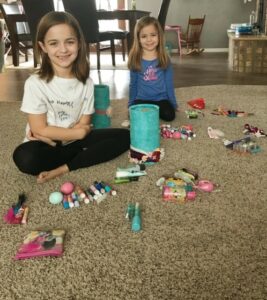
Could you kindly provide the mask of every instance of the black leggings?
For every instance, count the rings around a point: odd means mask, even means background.
[[[175,118],[175,110],[174,108],[168,100],[153,101],[147,100],[136,100],[134,101],[134,105],[137,104],[151,104],[159,106],[159,118],[165,121],[173,121]]]
[[[48,171],[56,168],[62,165],[66,164],[70,171],[91,166],[97,164],[108,161],[118,156],[130,148],[130,132],[128,129],[110,128],[108,129],[100,129],[92,130],[84,139],[73,142],[64,146],[60,145],[54,147],[40,141],[31,141],[23,143],[16,148],[13,154],[14,162],[21,172],[33,175],[37,175],[43,171]]]

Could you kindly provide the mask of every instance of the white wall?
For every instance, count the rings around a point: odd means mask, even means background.
[[[226,32],[231,23],[245,23],[249,22],[249,16],[252,10],[255,10],[256,6],[256,0],[253,0],[244,4],[244,0],[172,0],[170,4],[169,11],[167,17],[166,24],[172,25],[177,24],[182,26],[185,31],[189,15],[192,17],[202,17],[205,13],[206,17],[201,39],[201,46],[205,48],[228,48],[228,38]],[[151,11],[151,15],[157,17],[161,3],[161,0],[136,0],[137,5],[137,9]],[[177,48],[177,39],[175,33],[169,31],[166,35],[166,39],[172,42],[174,48]],[[130,0],[128,0],[129,8],[130,6]]]

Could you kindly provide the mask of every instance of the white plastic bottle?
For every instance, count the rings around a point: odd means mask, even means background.
[[[250,15],[250,25],[253,25],[255,22],[255,11],[252,11]]]
[[[131,8],[132,10],[136,10],[136,0],[132,0],[131,3]]]

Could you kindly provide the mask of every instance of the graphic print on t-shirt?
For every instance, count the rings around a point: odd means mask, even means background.
[[[152,81],[157,80],[156,69],[156,68],[152,66],[148,66],[148,67],[144,73],[144,80],[147,81]]]

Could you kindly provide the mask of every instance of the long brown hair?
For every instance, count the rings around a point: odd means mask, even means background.
[[[43,16],[38,24],[36,37],[35,44],[36,53],[38,53],[38,57],[41,61],[40,69],[36,72],[43,80],[44,78],[47,82],[51,81],[54,75],[54,71],[50,60],[47,54],[43,51],[38,42],[44,43],[44,41],[47,31],[52,27],[56,25],[62,24],[66,24],[70,26],[74,30],[78,40],[79,46],[78,54],[76,59],[73,64],[72,71],[76,78],[81,82],[85,83],[89,75],[90,67],[89,69],[89,64],[87,46],[81,29],[78,22],[71,14],[66,12],[52,11]]]
[[[145,16],[140,19],[136,24],[134,32],[134,40],[133,45],[130,51],[128,61],[128,68],[132,70],[140,71],[141,69],[141,65],[142,55],[143,51],[140,42],[140,33],[143,28],[147,26],[152,25],[154,26],[158,34],[159,44],[158,42],[157,50],[158,60],[159,62],[158,67],[165,69],[168,66],[169,62],[169,58],[165,48],[165,42],[164,33],[159,22],[156,18],[148,16]]]

